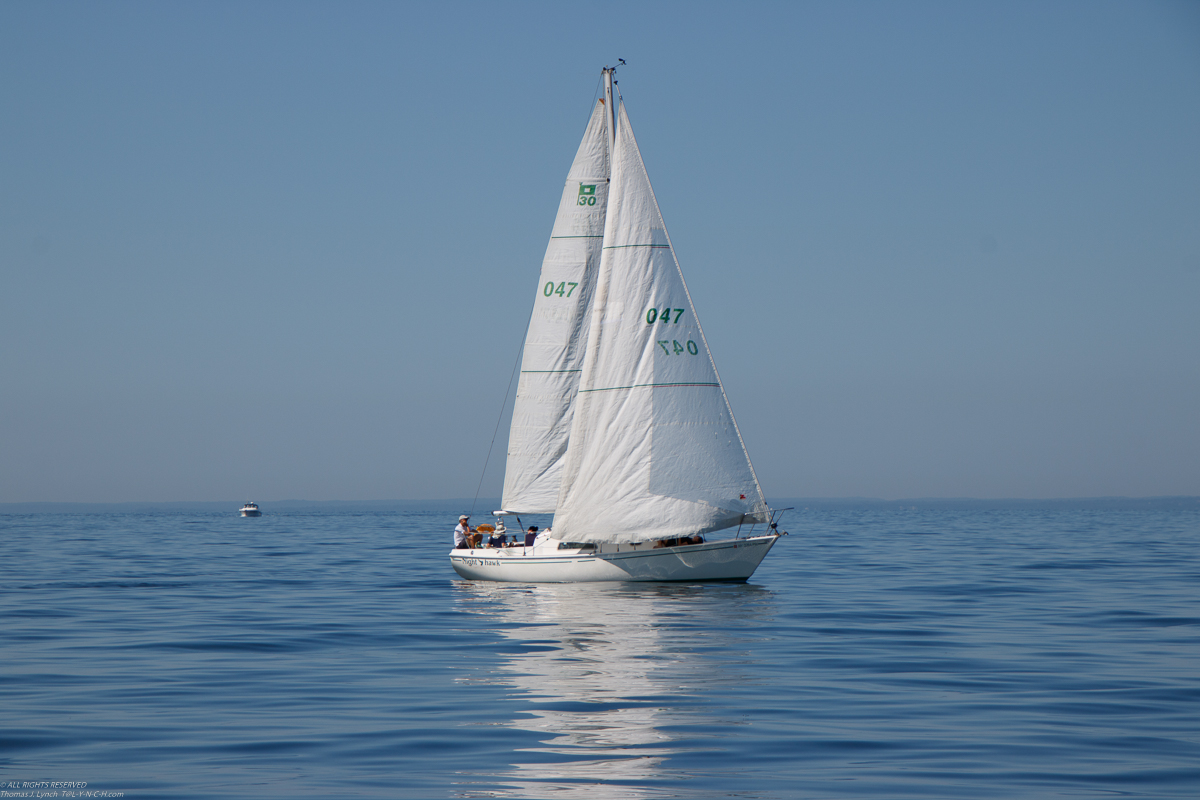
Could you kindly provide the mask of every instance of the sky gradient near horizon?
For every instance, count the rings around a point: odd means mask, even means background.
[[[1020,497],[1200,495],[1200,4],[1177,2],[621,4],[561,4],[103,3],[7,2],[0,17],[0,502],[442,498],[474,495],[519,347],[564,177],[586,123],[602,65],[627,60],[617,77],[670,233],[752,459],[769,497]],[[501,492],[506,417],[481,488],[486,497]]]

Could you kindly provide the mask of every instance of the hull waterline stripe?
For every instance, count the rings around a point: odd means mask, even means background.
[[[705,383],[659,383],[641,384],[629,386],[610,387],[597,389],[583,389],[577,390],[581,393],[631,389],[634,388],[657,387],[719,387],[720,383],[709,382]]]

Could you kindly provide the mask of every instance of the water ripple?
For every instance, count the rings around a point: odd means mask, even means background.
[[[1085,511],[849,510],[804,512],[749,584],[520,586],[466,583],[455,578],[446,561],[452,513],[272,513],[254,521],[209,513],[8,515],[0,539],[0,779],[75,780],[137,798],[286,797],[887,798],[1200,797],[1200,516],[1193,510]]]

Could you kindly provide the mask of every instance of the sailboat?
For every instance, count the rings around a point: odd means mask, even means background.
[[[522,582],[747,580],[782,534],[764,496],[735,421],[672,247],[620,94],[614,99],[614,68],[603,70],[604,97],[597,101],[567,179],[543,264],[525,342],[510,432],[503,496],[497,517],[554,513],[552,527],[515,546],[469,547],[450,551],[452,568],[466,579]],[[708,536],[723,531],[733,534],[720,539]]]

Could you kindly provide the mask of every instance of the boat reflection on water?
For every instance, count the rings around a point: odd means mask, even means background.
[[[772,614],[772,592],[754,585],[605,584],[599,583],[523,585],[465,582],[457,585],[459,610],[494,617],[498,634],[529,647],[467,680],[504,683],[530,702],[508,726],[539,734],[540,747],[520,750],[510,772],[489,776],[505,789],[486,791],[488,797],[632,798],[677,796],[664,785],[686,778],[666,763],[671,756],[689,750],[720,750],[713,732],[739,722],[719,719],[706,706],[705,695],[725,691],[742,676],[749,627]]]

